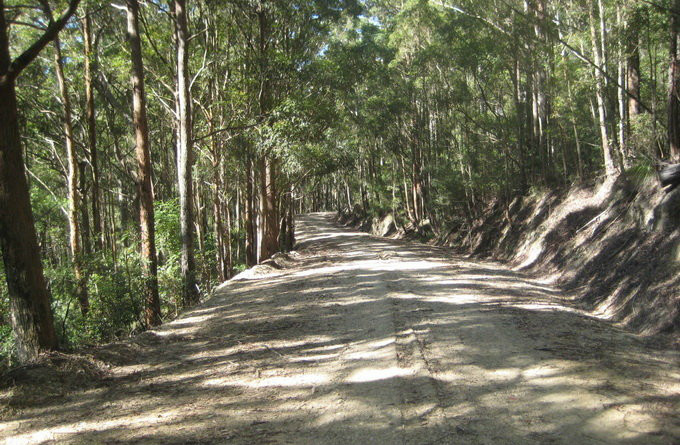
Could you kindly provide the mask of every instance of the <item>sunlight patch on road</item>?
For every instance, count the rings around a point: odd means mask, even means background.
[[[499,381],[510,381],[516,379],[520,374],[520,370],[516,368],[500,368],[502,369],[497,369],[490,372],[491,379]]]
[[[643,407],[639,404],[630,404],[620,403],[596,415],[587,421],[584,430],[602,439],[624,441],[636,441],[630,443],[645,443],[640,441],[642,435],[653,434],[663,429],[663,425],[656,419],[652,416],[642,411]]]
[[[425,302],[436,303],[459,304],[459,305],[473,303],[477,303],[490,296],[479,293],[457,293],[446,296],[422,296],[410,294],[411,295],[400,295],[395,298],[404,299],[419,299]]]
[[[349,383],[363,383],[389,379],[397,377],[403,377],[413,375],[414,369],[403,368],[396,366],[385,368],[373,368],[369,367],[360,369],[352,373],[345,381]]]
[[[232,377],[224,377],[205,380],[201,386],[214,387],[221,387],[238,386],[252,388],[281,387],[312,387],[329,383],[331,379],[326,373],[302,373],[285,376],[272,376],[248,379],[243,378],[236,380]]]
[[[148,331],[160,337],[166,337],[174,335],[184,335],[193,333],[202,328],[202,324],[215,316],[210,314],[211,315],[199,315],[178,319],[170,322],[161,328],[153,331]]]
[[[393,298],[403,300],[419,300],[424,302],[435,303],[460,304],[478,303],[489,296],[481,293],[453,293],[448,295],[440,296],[419,295],[412,293],[396,293],[389,295]]]
[[[317,234],[312,237],[304,237],[306,236],[299,237],[298,241],[307,243],[308,242],[315,242],[319,241],[345,237],[368,237],[368,234],[361,232],[328,232]]]
[[[528,290],[542,292],[549,294],[556,290],[548,286],[540,285],[526,281],[521,278],[504,278],[491,274],[471,274],[459,273],[454,280],[441,275],[433,276],[428,277],[422,281],[428,282],[433,281],[442,286],[447,285],[451,286],[464,285],[470,285],[496,289],[511,289]]]
[[[354,345],[356,349],[350,353],[345,354],[346,360],[388,360],[392,358],[394,354],[394,349],[392,345],[395,343],[394,337],[366,342],[359,342]]]
[[[146,426],[154,424],[163,423],[176,419],[182,414],[180,412],[163,410],[154,412],[143,416],[124,416],[110,420],[97,420],[76,422],[60,426],[47,428],[15,436],[7,439],[5,445],[20,445],[42,443],[59,443],[65,440],[71,435],[80,434],[86,431],[102,431],[116,429],[127,429],[138,426]]]
[[[372,303],[376,301],[375,297],[371,298],[367,297],[362,298],[360,297],[350,297],[348,298],[338,298],[326,301],[328,302],[318,304],[319,307],[347,306],[365,303]],[[306,292],[304,293],[314,293],[318,292],[318,289],[312,289]]]
[[[551,377],[559,373],[563,373],[570,368],[574,368],[567,362],[560,362],[559,367],[550,365],[546,365],[544,364],[529,368],[522,371],[522,377],[529,379]]]
[[[290,358],[289,361],[294,363],[305,362],[313,362],[311,363],[322,361],[334,359],[338,357],[340,353],[328,353],[330,354],[325,354],[309,355]]]
[[[510,303],[506,304],[501,303],[501,307],[502,306],[517,308],[533,311],[544,312],[556,312],[554,311],[567,312],[577,314],[585,316],[590,316],[585,311],[574,308],[572,308],[558,304],[540,303],[514,304]]]
[[[375,271],[386,271],[390,272],[395,271],[418,270],[427,270],[445,267],[448,266],[444,263],[431,261],[409,261],[387,260],[365,260],[361,261],[356,261],[349,264],[343,265],[323,267],[300,271],[289,275],[290,278],[304,277],[320,275],[329,275],[335,273],[347,271],[354,271],[359,270],[368,272]]]
[[[180,324],[192,324],[196,323],[197,324],[208,320],[213,317],[210,315],[195,315],[197,316],[185,317],[170,322],[165,325],[168,326],[172,326]]]
[[[323,346],[316,347],[305,350],[307,352],[317,352],[332,351],[340,349],[345,347],[347,345],[340,343],[336,344],[334,344]]]
[[[310,374],[298,374],[287,376],[276,376],[266,377],[250,381],[251,382],[245,382],[245,386],[254,388],[267,387],[298,387],[302,386],[306,387],[311,386],[315,386],[328,383],[331,379],[326,373],[312,373]]]

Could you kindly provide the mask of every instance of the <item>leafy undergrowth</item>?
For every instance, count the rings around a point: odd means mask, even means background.
[[[599,183],[574,186],[566,190],[534,192],[507,203],[493,201],[472,225],[458,227],[431,237],[429,243],[449,247],[462,254],[474,257],[499,259],[522,271],[558,285],[572,295],[575,304],[599,317],[611,320],[652,340],[677,342],[680,329],[680,190],[665,195],[653,178],[639,178],[630,175]],[[341,221],[381,235],[375,228],[380,219],[363,219],[344,214]],[[404,231],[395,230],[393,236],[404,237]]]

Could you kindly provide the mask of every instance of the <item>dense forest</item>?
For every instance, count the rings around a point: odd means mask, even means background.
[[[155,326],[208,296],[219,283],[283,250],[293,249],[294,215],[309,211],[349,209],[365,212],[393,212],[414,226],[441,233],[455,221],[471,221],[491,199],[509,200],[534,189],[563,187],[575,182],[622,175],[652,176],[659,163],[680,161],[680,0],[299,0],[119,0],[0,0],[0,244],[4,260],[0,270],[0,352],[5,362],[32,359],[39,351],[107,342]]]

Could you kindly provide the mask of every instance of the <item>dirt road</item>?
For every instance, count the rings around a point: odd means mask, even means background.
[[[559,291],[491,262],[469,261],[428,246],[372,237],[333,225],[329,214],[315,214],[302,217],[298,224],[299,251],[284,269],[257,268],[224,285],[215,297],[179,319],[132,341],[106,346],[98,355],[116,363],[104,385],[43,400],[38,406],[26,407],[0,423],[0,434],[7,444],[304,444],[315,445],[346,444],[680,444],[680,372],[677,351],[652,351],[635,337],[568,308]]]

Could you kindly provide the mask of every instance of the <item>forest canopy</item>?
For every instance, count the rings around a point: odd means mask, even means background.
[[[575,182],[622,175],[651,175],[659,162],[680,162],[680,63],[678,59],[680,0],[298,0],[119,0],[0,0],[0,245],[4,257],[0,270],[0,354],[7,361],[32,359],[39,351],[107,342],[155,326],[211,294],[215,286],[240,271],[294,247],[294,214],[310,211],[350,209],[366,213],[391,212],[415,226],[427,225],[434,232],[447,230],[454,221],[472,221],[490,199],[508,200],[537,188],[558,188]]]

